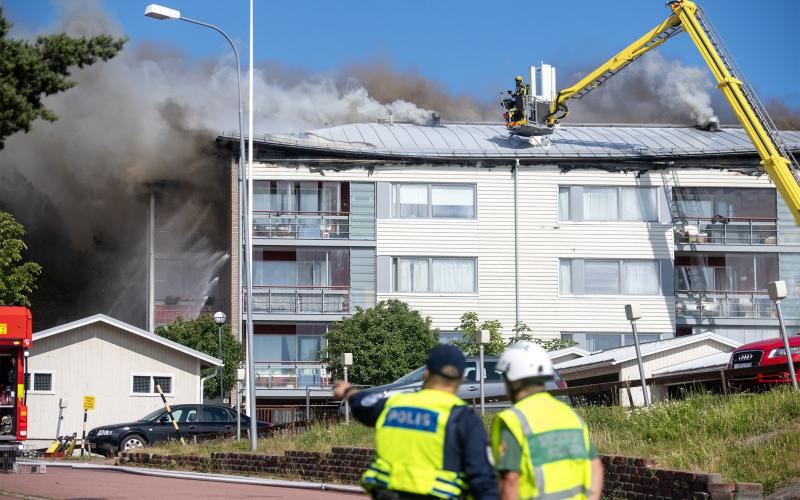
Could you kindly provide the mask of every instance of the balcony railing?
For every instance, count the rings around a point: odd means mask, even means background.
[[[736,319],[740,318],[761,319],[771,319],[776,317],[774,306],[768,295],[762,292],[739,292],[686,290],[676,292],[676,313],[678,317],[695,318],[699,319],[710,318],[725,318]]]
[[[330,377],[324,364],[312,362],[255,362],[255,384],[257,389],[304,389],[309,386],[325,388],[330,387]]]
[[[348,313],[350,309],[350,288],[345,286],[298,286],[294,287],[280,286],[253,286],[253,313],[280,314],[341,314]]]
[[[350,235],[350,218],[348,212],[298,212],[276,211],[254,211],[253,218],[254,237],[277,239],[283,238],[290,239],[348,239]]]
[[[154,309],[154,322],[156,326],[164,325],[169,323],[178,317],[186,319],[195,319],[203,313],[211,313],[226,309],[226,303],[224,300],[206,299],[182,299],[168,298],[156,302]]]
[[[675,229],[675,242],[685,244],[748,245],[774,245],[778,244],[777,219],[771,218],[746,218],[717,216],[705,218],[685,218]]]

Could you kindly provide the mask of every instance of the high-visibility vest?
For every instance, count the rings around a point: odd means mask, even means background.
[[[501,421],[509,429],[521,447],[519,499],[556,500],[579,500],[586,499],[591,486],[591,466],[589,434],[587,426],[571,407],[557,400],[547,393],[543,392],[526,397],[512,407],[498,414],[493,423],[492,432],[492,445],[496,464],[499,460]]]
[[[362,485],[368,490],[379,488],[422,495],[429,495],[445,499],[456,498],[462,495],[467,489],[460,472],[444,470],[444,451],[446,428],[452,408],[465,405],[464,401],[452,394],[440,390],[424,389],[418,392],[398,394],[389,398],[375,426],[376,455],[372,464],[362,475]]]
[[[528,92],[527,84],[521,83],[516,87],[516,93],[521,96],[526,96]]]

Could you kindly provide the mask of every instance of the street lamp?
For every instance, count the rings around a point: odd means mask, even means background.
[[[625,306],[625,312],[627,320],[630,321],[634,339],[634,343],[638,367],[641,381],[641,385],[645,406],[650,406],[650,399],[646,383],[645,373],[644,372],[636,321],[642,318],[639,304],[629,304]]]
[[[227,318],[224,312],[216,312],[213,316],[214,321],[218,326],[218,345],[219,359],[223,361],[222,334],[222,326],[226,321]],[[220,394],[221,404],[224,404],[223,381],[223,372],[221,369],[219,372],[219,376]]]
[[[490,332],[487,330],[479,330],[479,369],[477,373],[479,378],[480,396],[480,411],[482,417],[485,413],[485,384],[484,380],[485,376],[484,359],[484,346],[490,342]]]
[[[793,354],[791,350],[782,314],[781,301],[787,297],[788,293],[785,281],[776,281],[768,283],[768,293],[770,298],[775,304],[778,317],[781,334],[784,344],[785,353],[787,357],[787,361],[794,390],[798,392],[798,383],[793,361]]]
[[[180,20],[212,29],[222,35],[230,45],[235,56],[239,110],[239,137],[240,153],[238,179],[239,183],[240,229],[243,239],[240,246],[244,249],[242,253],[240,273],[240,289],[245,278],[247,282],[247,301],[252,300],[251,268],[250,237],[252,226],[249,222],[249,207],[250,201],[244,193],[244,182],[243,171],[246,167],[244,159],[245,152],[244,141],[244,124],[242,100],[240,59],[236,46],[230,37],[217,26],[181,16],[180,11],[156,4],[151,4],[146,7],[144,15],[159,20]],[[254,452],[257,447],[257,432],[255,382],[255,372],[253,358],[253,329],[251,308],[247,307],[246,332],[247,389],[250,420],[250,432],[251,448]],[[242,298],[245,294],[239,289],[240,302],[239,317],[241,322]],[[243,213],[248,213],[248,218],[243,217]],[[247,271],[242,273],[242,268]]]

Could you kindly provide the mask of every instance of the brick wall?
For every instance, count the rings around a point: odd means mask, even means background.
[[[185,469],[208,472],[225,472],[272,475],[306,480],[354,484],[358,482],[361,474],[370,464],[374,450],[364,448],[336,447],[329,453],[289,451],[282,455],[271,455],[248,453],[213,453],[210,458],[178,455],[156,455],[144,452],[132,452],[119,454],[118,463]],[[755,483],[731,483],[724,481],[719,474],[672,470],[654,467],[654,460],[631,457],[602,455],[605,471],[604,497],[614,499],[658,500],[677,499],[710,500],[748,500],[761,499],[763,495],[762,485]]]

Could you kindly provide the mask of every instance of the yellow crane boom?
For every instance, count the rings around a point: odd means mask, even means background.
[[[570,112],[566,102],[571,99],[579,99],[603,83],[630,63],[676,34],[685,31],[689,35],[713,74],[719,88],[724,95],[760,157],[762,165],[795,218],[795,222],[800,226],[800,167],[761,104],[752,88],[747,84],[702,10],[694,2],[687,0],[675,0],[667,4],[672,9],[672,15],[575,84],[558,92],[546,118],[547,126],[552,127]]]

